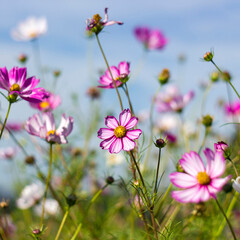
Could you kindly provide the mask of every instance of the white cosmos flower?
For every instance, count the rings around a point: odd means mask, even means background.
[[[161,116],[158,120],[156,124],[159,129],[163,131],[169,131],[174,129],[177,128],[178,124],[178,120],[176,116],[174,115],[167,114],[162,116]]]
[[[237,177],[236,180],[232,180],[233,182],[233,187],[239,194],[240,192],[240,177]]]
[[[18,207],[18,208],[22,209],[26,209],[31,207],[37,203],[42,197],[44,193],[44,189],[43,185],[39,182],[40,183],[33,183],[29,185],[26,186],[22,191],[19,199],[17,199],[16,203]]]
[[[59,206],[58,202],[54,199],[46,199],[45,204],[45,213],[44,217],[48,216],[52,216],[56,215],[59,211]],[[43,201],[41,201],[41,203],[35,206],[34,210],[37,215],[40,216],[41,216],[42,212]]]
[[[106,162],[107,166],[114,166],[119,165],[124,161],[124,157],[123,154],[120,153],[116,154],[110,154],[108,151],[106,154]]]
[[[42,35],[44,35],[47,31],[47,21],[45,17],[40,18],[30,17],[24,21],[19,23],[17,27],[16,28],[12,30],[11,34],[14,40],[19,41],[29,41],[37,38]]]

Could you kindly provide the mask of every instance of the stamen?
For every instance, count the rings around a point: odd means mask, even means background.
[[[10,90],[13,91],[20,91],[20,86],[16,83],[15,83],[12,85],[11,86]]]
[[[44,101],[40,103],[40,107],[43,109],[48,108],[50,105],[48,102]]]
[[[29,34],[29,37],[32,38],[36,38],[37,36],[38,35],[34,32],[33,32]]]
[[[53,135],[57,132],[55,130],[51,130],[47,132],[47,136],[51,135],[49,134]]]
[[[123,138],[125,136],[127,131],[126,131],[125,127],[121,126],[118,126],[118,127],[114,129],[114,133],[117,138]]]
[[[199,172],[197,176],[197,178],[198,182],[202,185],[208,185],[211,181],[210,177],[208,176],[206,172]]]
[[[101,17],[99,14],[95,14],[93,17],[94,22],[95,20],[95,24],[98,24],[102,18]]]

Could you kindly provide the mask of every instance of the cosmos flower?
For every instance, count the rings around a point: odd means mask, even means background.
[[[157,111],[160,112],[170,112],[172,111],[177,112],[181,112],[183,109],[190,101],[193,97],[194,96],[194,92],[193,91],[189,91],[187,94],[183,95],[180,94],[177,87],[175,86],[168,86],[165,91],[166,92],[161,92],[156,98],[156,103]]]
[[[100,15],[99,14],[95,14],[92,19],[90,18],[86,20],[86,26],[87,24],[86,30],[92,32],[96,33],[96,34],[100,33],[105,26],[109,26],[115,24],[123,25],[123,22],[117,21],[108,21],[108,16],[107,12],[108,8],[105,8],[105,18],[104,20],[100,20],[102,19]]]
[[[32,116],[34,117],[29,118],[25,125],[25,129],[29,134],[34,135],[46,140],[47,142],[52,143],[64,144],[68,142],[66,137],[70,134],[73,128],[73,118],[71,117],[66,118],[64,113],[62,116],[60,124],[58,128],[56,130],[55,126],[55,122],[53,114],[50,112],[45,112],[41,114],[43,115],[41,120],[39,113]]]
[[[206,169],[201,158],[196,152],[192,151],[189,153],[185,153],[179,161],[180,165],[184,171],[184,173],[180,172],[175,172],[170,174],[170,179],[173,184],[178,187],[182,189],[182,190],[172,192],[172,197],[180,202],[186,203],[190,202],[197,203],[206,201],[211,198],[216,198],[216,193],[220,191],[224,185],[228,182],[231,177],[232,176],[228,176],[224,178],[218,178],[223,174],[225,170],[225,159],[223,155],[224,153],[221,146],[220,147],[218,143],[214,144],[215,150],[215,154],[211,149],[207,148],[203,151],[207,159],[207,164]]]
[[[167,40],[161,31],[156,29],[157,30],[152,30],[147,27],[138,27],[136,28],[135,28],[134,32],[137,39],[144,44],[145,48],[149,50],[162,49],[167,44]]]
[[[119,63],[118,68],[114,66],[111,66],[110,68],[113,78],[115,81],[117,87],[122,85],[123,83],[121,82],[128,80],[128,76],[130,72],[129,67],[130,69],[130,63],[125,61]],[[110,72],[109,74],[109,70],[107,70],[104,75],[101,76],[99,82],[102,85],[98,87],[105,88],[114,88],[114,86],[112,78]]]
[[[14,102],[16,102],[19,95],[22,99],[23,99],[30,102],[41,102],[44,97],[46,96],[46,92],[45,89],[41,88],[35,88],[37,84],[38,84],[40,80],[35,78],[34,76],[32,77],[26,78],[27,74],[27,70],[26,68],[22,68],[14,67],[8,72],[8,71],[5,66],[4,68],[0,68],[0,88],[4,89],[8,91],[8,97],[9,101]]]
[[[59,206],[58,202],[54,199],[48,198],[50,199],[46,199],[45,204],[45,208],[44,217],[51,216],[56,216],[54,215],[58,214],[59,210]],[[39,216],[41,216],[42,212],[43,201],[41,201],[41,203],[35,206],[34,209],[35,213]]]
[[[51,111],[53,110],[61,104],[61,99],[59,95],[56,95],[50,92],[47,92],[47,94],[42,100],[42,102],[36,103],[30,103],[30,104],[32,107],[44,112]]]
[[[116,118],[112,116],[107,116],[105,119],[105,123],[108,128],[101,128],[98,132],[98,137],[105,140],[100,143],[100,147],[105,150],[109,149],[110,154],[111,153],[119,153],[122,149],[125,151],[129,151],[135,148],[135,142],[132,140],[138,139],[142,131],[139,129],[129,130],[136,126],[138,122],[138,120],[136,117],[132,117],[129,109],[125,109],[119,116],[119,123]]]
[[[12,159],[15,155],[17,153],[17,149],[12,147],[9,147],[5,148],[1,148],[0,151],[0,158],[5,159]]]
[[[237,177],[236,180],[231,180],[233,181],[233,185],[232,185],[236,192],[237,191],[239,194],[240,192],[240,177]]]
[[[16,28],[12,30],[11,34],[14,40],[19,41],[29,41],[37,38],[42,35],[44,35],[47,31],[47,22],[46,18],[42,17],[42,18],[29,17],[23,22],[19,23],[19,24]]]
[[[16,203],[19,209],[27,209],[33,206],[42,198],[44,193],[44,189],[43,185],[39,182],[37,183],[33,183],[29,185],[26,186],[22,191],[19,199],[17,199]]]
[[[23,128],[23,123],[15,122],[7,122],[6,125],[6,129],[13,132],[21,132]]]
[[[121,164],[121,162],[122,164],[124,160],[124,156],[121,153],[117,154],[111,154],[107,152],[106,155],[106,162],[107,166],[116,166]]]
[[[236,102],[225,104],[224,108],[226,116],[229,121],[240,122],[240,101],[238,100],[234,101]]]

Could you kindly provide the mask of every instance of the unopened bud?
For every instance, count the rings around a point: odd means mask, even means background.
[[[208,61],[212,61],[214,54],[211,52],[206,52],[204,55],[203,59],[205,59],[203,60],[210,62]]]
[[[213,72],[212,72],[210,77],[212,82],[217,82],[219,79],[219,73],[215,71]]]
[[[226,81],[230,81],[232,77],[231,76],[229,72],[228,71],[224,71],[222,75],[222,79]]]
[[[163,139],[157,139],[155,145],[156,147],[160,148],[160,149],[165,147],[166,145],[166,141]]]
[[[96,87],[91,87],[87,90],[87,94],[92,100],[97,99],[100,97],[100,90]]]
[[[23,54],[20,54],[18,57],[19,62],[21,63],[25,63],[28,59],[27,55]]]
[[[41,234],[41,230],[39,229],[34,229],[33,231],[32,229],[32,234],[35,235],[40,235]]]
[[[31,165],[33,165],[35,163],[35,159],[34,156],[27,156],[25,159],[25,163]]]
[[[179,164],[181,163],[177,163],[176,167],[177,171],[177,172],[181,172],[184,173],[185,172],[181,165]]]
[[[69,197],[66,198],[66,201],[69,207],[72,207],[74,204],[75,206],[75,204],[77,200],[77,196],[75,194],[71,194],[67,196]]]
[[[204,115],[202,119],[202,123],[205,127],[209,127],[212,126],[213,118],[213,117],[209,115],[205,115],[205,117]]]
[[[108,176],[106,179],[106,183],[110,185],[115,181],[113,177],[112,176]]]
[[[55,70],[53,73],[53,74],[55,77],[59,77],[61,75],[61,71],[59,70]]]
[[[170,73],[168,69],[166,68],[164,68],[160,74],[159,73],[158,79],[161,85],[163,85],[167,83],[170,77]]]

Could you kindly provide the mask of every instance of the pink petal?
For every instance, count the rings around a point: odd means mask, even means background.
[[[211,172],[210,170],[209,175],[211,178],[215,178],[220,176],[224,173],[225,169],[225,163],[226,161],[223,155],[223,152],[220,152],[216,151],[215,154],[215,156],[211,166]]]
[[[114,20],[107,22],[102,25],[107,26],[108,26],[116,24],[121,25],[124,23],[120,21],[112,21]]]
[[[196,152],[192,151],[189,153],[185,153],[179,161],[180,164],[184,170],[186,172],[191,175],[196,177],[197,176],[199,172],[204,172],[205,170],[205,168],[203,164],[202,160],[198,154]]]
[[[100,128],[98,132],[98,137],[101,139],[106,139],[110,138],[114,136],[114,131],[112,129],[104,128]]]
[[[221,191],[222,187],[231,179],[231,176],[228,176],[224,178],[216,178],[211,180],[210,186],[214,188],[214,190],[215,188],[217,192]]]
[[[105,140],[100,143],[100,147],[105,150],[109,149],[109,148],[111,145],[116,139],[116,138],[114,135],[113,137]]]
[[[109,149],[109,152],[112,153],[118,153],[123,149],[123,145],[122,140],[121,138],[117,138],[111,145]]]
[[[130,139],[135,140],[133,139],[138,139],[139,137],[142,133],[143,132],[139,129],[135,129],[137,130],[128,130],[126,134],[126,138],[127,137]]]
[[[105,125],[111,129],[114,129],[119,126],[119,124],[116,118],[112,116],[107,116],[105,119]]]
[[[126,125],[125,127],[127,130],[132,128],[136,126],[138,122],[138,118],[134,117],[132,117]]]
[[[65,114],[63,114],[61,120],[60,124],[57,130],[56,129],[56,133],[60,135],[64,135],[66,137],[72,132],[73,126],[73,121],[74,121],[72,117],[70,117],[66,118]]]
[[[206,173],[209,175],[211,171],[211,166],[214,159],[214,153],[211,149],[207,148],[204,150],[204,153],[207,159]]]
[[[107,76],[104,75],[100,77],[99,83],[105,85],[110,85],[108,84],[112,83],[112,79],[107,77]]]
[[[129,75],[130,71],[129,72],[130,63],[125,61],[121,62],[120,62],[118,66],[120,73],[121,74],[125,74]]]
[[[172,183],[176,186],[180,188],[190,188],[198,184],[198,180],[194,177],[188,174],[178,172],[174,172],[169,175],[169,177]]]
[[[135,147],[135,142],[134,142],[128,138],[127,137],[123,137],[122,139],[123,145],[123,150],[125,151],[129,151],[134,149]]]
[[[131,113],[129,109],[126,109],[124,110],[120,113],[119,118],[120,125],[125,127],[127,123],[128,123],[131,118]]]
[[[172,192],[172,197],[176,200],[180,202],[185,203],[191,202],[194,196],[198,193],[200,186],[198,185],[196,186],[195,186],[191,188],[185,190],[175,191]]]
[[[4,68],[0,68],[0,88],[6,89],[7,91],[11,90],[8,88],[10,88],[9,83],[8,72],[5,66]]]
[[[119,70],[116,68],[118,67],[112,66],[111,65],[110,70],[112,74],[112,76],[111,75],[108,70],[105,72],[105,76],[110,79],[112,79],[112,77],[113,75],[113,80],[115,80],[118,76],[119,78],[120,73],[119,75]]]
[[[43,121],[46,125],[47,132],[48,131],[55,130],[55,122],[53,114],[50,112],[45,112],[47,113],[42,113],[42,117]]]
[[[33,89],[40,81],[41,80],[34,78],[36,77],[31,77],[27,79],[26,79],[22,86],[21,87],[21,91],[25,91]]]
[[[196,193],[191,200],[191,202],[195,203],[204,202],[210,199],[211,197],[210,192],[209,194],[208,187],[206,186],[200,186],[199,190]]]

